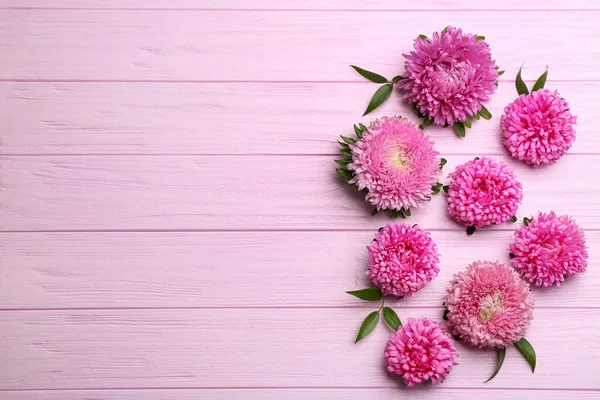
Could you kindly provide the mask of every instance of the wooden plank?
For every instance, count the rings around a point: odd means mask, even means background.
[[[600,53],[588,50],[595,48],[600,27],[597,23],[600,11],[572,12],[489,12],[483,11],[403,12],[310,12],[260,11],[249,12],[225,11],[158,11],[80,10],[75,14],[61,10],[5,10],[0,13],[0,54],[9,54],[0,67],[0,79],[111,80],[307,80],[362,81],[361,77],[349,68],[349,64],[356,64],[390,77],[402,72],[403,54],[412,48],[412,40],[421,33],[428,35],[452,22],[468,31],[486,36],[501,69],[512,79],[521,65],[527,63],[526,78],[536,78],[546,66],[550,65],[552,79],[597,80],[596,64],[600,63]],[[565,38],[577,38],[577,46],[573,46],[573,40]]]
[[[3,367],[0,371],[0,388],[11,389],[97,388],[232,387],[396,387],[397,383],[384,372],[381,353],[390,330],[382,325],[360,345],[353,344],[356,331],[365,313],[350,309],[276,310],[247,310],[150,310],[112,311],[1,312],[0,320],[2,331]],[[537,368],[534,376],[516,349],[509,349],[502,372],[484,388],[600,389],[597,369],[592,367],[600,355],[600,345],[595,327],[588,322],[600,318],[600,309],[576,310],[540,310],[535,311],[535,319],[527,335],[537,352]],[[496,359],[494,352],[469,349],[459,344],[460,362],[443,387],[484,387],[483,382],[493,371]],[[400,313],[402,317],[424,315],[441,319],[441,309],[423,309]]]
[[[575,0],[567,2],[559,0],[530,0],[526,2],[515,0],[490,0],[486,1],[470,0],[437,0],[433,2],[400,2],[392,0],[337,0],[326,2],[315,0],[288,0],[284,1],[270,0],[257,0],[250,3],[244,0],[99,0],[55,0],[50,3],[46,0],[0,0],[0,8],[52,8],[83,9],[87,8],[102,9],[118,8],[129,9],[175,9],[179,8],[192,9],[262,9],[271,10],[275,9],[288,10],[292,9],[345,10],[477,10],[491,10],[530,9],[549,10],[598,9],[598,3],[592,0]]]
[[[367,122],[384,115],[403,115],[417,121],[410,107],[400,100],[401,93],[397,93],[382,107],[367,117],[359,117],[377,86],[369,83],[346,84],[338,83],[245,83],[236,85],[216,83],[86,83],[78,82],[58,83],[0,82],[0,129],[2,133],[0,153],[7,154],[171,153],[184,154],[334,154],[339,150],[335,141],[337,134],[352,134],[352,124],[359,122]],[[505,106],[515,99],[516,91],[512,82],[502,82],[488,107],[494,116],[494,121],[476,121],[465,139],[457,138],[452,129],[426,128],[436,141],[436,147],[442,154],[471,153],[505,154],[505,150],[500,140],[499,118]],[[555,88],[569,101],[574,114],[583,116],[595,114],[595,100],[600,87],[598,83],[548,81],[547,87]],[[600,120],[596,118],[580,118],[577,129],[577,139],[570,153],[600,153]]]
[[[290,400],[303,400],[308,398],[318,400],[337,400],[341,398],[349,400],[388,400],[399,396],[407,400],[436,400],[442,398],[448,400],[479,400],[483,398],[490,400],[503,400],[508,398],[527,399],[562,400],[566,398],[573,400],[595,400],[599,397],[597,391],[585,391],[569,390],[553,391],[525,389],[517,390],[459,388],[461,389],[448,388],[443,385],[439,385],[422,390],[406,389],[402,387],[394,388],[343,388],[309,389],[286,388],[276,389],[169,389],[133,390],[77,390],[63,391],[59,390],[18,392],[11,391],[5,392],[0,392],[0,400],[119,400],[125,398],[133,400],[279,400],[283,398]]]
[[[364,201],[364,195],[345,183],[334,171],[335,165],[331,156],[238,156],[180,157],[85,156],[47,157],[0,157],[0,180],[2,184],[0,215],[0,230],[9,231],[52,230],[103,230],[110,229],[133,230],[168,230],[309,229],[374,229],[393,220],[386,214],[370,217],[371,207]],[[500,157],[513,166],[524,187],[525,195],[518,213],[519,217],[553,209],[557,212],[573,215],[583,228],[600,229],[600,218],[596,196],[600,187],[596,172],[600,156],[567,155],[555,165],[534,169],[506,157]],[[445,195],[441,193],[405,221],[419,224],[427,229],[465,229],[448,218],[445,209]],[[474,156],[451,156],[445,169],[446,173]],[[503,224],[496,229],[512,230],[512,224]]]
[[[371,286],[365,275],[368,263],[366,247],[375,232],[297,232],[141,233],[29,233],[0,235],[0,257],[3,266],[0,270],[0,309],[111,308],[180,307],[373,307],[348,295],[345,291]],[[507,247],[512,240],[512,232],[483,232],[466,240],[461,232],[433,231],[432,235],[441,253],[440,275],[415,296],[397,302],[399,308],[408,310],[415,307],[439,307],[452,275],[479,259],[500,260],[509,264]],[[595,304],[600,287],[600,270],[591,265],[585,275],[570,279],[559,288],[532,291],[538,307],[584,307]],[[586,234],[591,261],[600,257],[600,231],[591,231]],[[225,295],[224,288],[236,288]]]

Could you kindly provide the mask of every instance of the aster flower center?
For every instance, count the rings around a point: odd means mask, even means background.
[[[431,74],[430,72],[431,82],[432,94],[439,99],[444,99],[458,94],[462,94],[466,91],[466,87],[470,77],[473,73],[473,69],[468,61],[466,62],[462,61],[451,64],[452,63],[441,63],[431,68]]]
[[[412,161],[410,157],[404,153],[403,149],[399,147],[394,151],[390,154],[389,159],[391,165],[400,170],[404,171],[410,169],[412,165]]]
[[[498,310],[502,309],[503,305],[502,298],[500,293],[496,293],[489,295],[485,296],[481,301],[479,307],[478,316],[479,314],[479,319],[485,322],[489,321],[495,314]]]

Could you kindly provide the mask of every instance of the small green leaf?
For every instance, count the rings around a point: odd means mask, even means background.
[[[429,126],[433,124],[434,122],[434,120],[433,119],[425,118],[423,121],[423,125],[425,126]]]
[[[351,151],[349,149],[343,148],[341,150],[340,148],[340,153],[343,155],[351,157],[352,155]]]
[[[453,126],[457,136],[461,137],[465,137],[466,133],[465,130],[465,126],[462,122],[456,121]]]
[[[511,259],[512,259],[516,257],[514,253],[509,253],[510,260]]]
[[[472,116],[475,120],[479,120],[480,119],[480,115],[481,114],[477,113]]]
[[[359,123],[359,128],[360,128],[362,132],[368,132],[368,130],[366,126],[361,123]]]
[[[511,217],[509,221],[513,223],[517,221],[517,217],[516,216],[512,216],[514,217]]]
[[[528,94],[529,94],[528,88],[527,87],[521,76],[522,67],[521,67],[517,75],[515,83],[517,91],[519,95]]]
[[[343,149],[347,149],[350,150],[349,146],[346,143],[338,141],[338,145],[339,143],[340,145]]]
[[[486,383],[493,379],[498,373],[500,370],[503,364],[506,354],[506,348],[502,348],[497,350],[498,358],[495,370],[491,377],[483,383]]]
[[[534,349],[530,343],[524,338],[522,338],[514,344],[528,362],[532,370],[532,373],[534,373],[536,365],[536,354]]]
[[[498,70],[498,75],[500,76],[504,74],[506,72],[504,70],[500,70],[499,72]]]
[[[403,326],[400,319],[396,312],[392,309],[388,307],[383,307],[383,315],[385,320],[391,328],[392,328],[397,331],[399,326]]]
[[[361,68],[353,65],[351,65],[352,68],[362,76],[367,79],[373,82],[378,83],[385,83],[387,82],[387,78],[375,73]]]
[[[474,233],[476,229],[475,226],[469,226],[466,231],[468,236],[474,235],[472,234]]]
[[[379,288],[374,287],[372,288],[368,288],[360,290],[345,292],[356,297],[362,300],[369,301],[377,301],[382,299],[383,295]]]
[[[470,129],[472,126],[471,120],[468,116],[467,119],[463,122],[465,126],[465,127]]]
[[[438,194],[443,185],[442,183],[438,182],[436,182],[436,184],[432,186],[432,190],[433,194]]]
[[[374,311],[367,316],[364,320],[359,330],[355,343],[359,342],[362,339],[372,332],[377,325],[379,320],[379,311]]]
[[[349,144],[354,144],[355,142],[355,140],[349,137],[347,137],[342,135],[339,137],[341,137],[343,141]]]
[[[423,130],[424,130],[424,127],[421,123],[418,127],[418,129]]]
[[[419,37],[421,39],[427,39],[427,36],[423,34],[420,34]]]
[[[491,119],[492,117],[491,113],[488,111],[486,107],[482,105],[482,107],[479,113],[481,116],[482,117],[487,120]]]
[[[445,309],[443,315],[443,320],[447,321],[448,319],[449,310],[447,309]]]
[[[402,219],[406,218],[406,216],[404,212],[404,209],[399,209],[401,210],[391,210],[391,214],[393,218],[402,218]]]
[[[443,191],[447,194],[449,190],[449,186],[448,185],[444,185],[446,186],[443,186]]]
[[[360,140],[362,137],[362,132],[358,126],[356,125],[353,126],[356,135]]]
[[[336,168],[336,172],[344,177],[349,179],[352,178],[352,172],[348,170],[345,168]]]
[[[374,216],[377,214],[378,214],[379,210],[375,208],[375,210],[374,208],[371,212],[371,215]]]
[[[442,170],[445,165],[446,165],[447,161],[445,158],[441,158],[440,161],[440,170]]]
[[[392,83],[394,83],[394,84],[399,82],[401,80],[405,78],[399,75],[397,76],[396,76],[392,79]]]
[[[528,226],[531,220],[532,219],[530,219],[526,217],[524,217],[523,220],[523,224],[526,226]]]
[[[345,168],[350,162],[351,164],[351,160],[347,159],[341,159],[337,160],[334,160],[336,163]]]
[[[393,84],[385,84],[378,89],[373,96],[365,112],[364,112],[363,116],[368,114],[374,110],[386,101],[390,96],[392,92],[393,88]]]
[[[476,36],[476,41],[485,40],[485,36]]]
[[[411,216],[411,212],[409,208],[405,209],[404,210],[404,215],[407,217]]]
[[[447,31],[449,27],[450,26],[446,26],[441,32],[443,33],[447,32]]]
[[[546,70],[537,80],[534,85],[532,89],[532,92],[536,91],[543,88],[545,84],[547,77],[548,73],[548,69],[546,69]]]

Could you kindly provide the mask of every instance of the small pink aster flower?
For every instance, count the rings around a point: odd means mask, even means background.
[[[482,157],[465,163],[457,167],[454,172],[450,174],[451,182],[448,189],[448,213],[458,221],[468,226],[479,228],[493,224],[499,224],[507,221],[515,215],[523,196],[521,183],[517,179],[513,171],[504,163],[489,157]]]
[[[380,288],[383,294],[401,297],[414,294],[428,284],[439,272],[439,253],[436,245],[428,233],[417,226],[412,227],[405,224],[389,224],[376,234],[373,242],[368,246],[369,258],[369,269],[366,274],[372,279],[373,284]]]
[[[390,209],[399,211],[417,206],[421,201],[429,200],[432,193],[432,187],[436,182],[440,173],[438,152],[434,150],[433,142],[426,134],[407,119],[395,117],[391,118],[383,117],[382,119],[373,121],[361,139],[350,145],[352,156],[352,163],[347,166],[348,170],[353,171],[354,175],[349,184],[356,184],[359,190],[368,189],[366,200],[380,210]]]
[[[575,131],[574,126],[578,118],[571,114],[568,103],[555,91],[540,89],[529,94],[520,96],[512,103],[506,107],[500,121],[500,126],[503,132],[503,142],[513,157],[523,161],[535,167],[545,164],[553,163],[562,157],[570,148],[575,138]]]
[[[475,34],[464,34],[460,28],[449,27],[440,33],[434,33],[432,38],[415,38],[414,51],[403,56],[406,58],[404,79],[399,82],[405,92],[404,97],[408,102],[414,104],[425,117],[431,119],[438,125],[451,125],[457,122],[463,122],[480,111],[483,104],[489,102],[491,94],[495,91],[498,73],[495,61],[491,59],[490,49],[485,40],[478,40]]]
[[[455,275],[448,291],[445,303],[447,310],[446,316],[448,324],[454,335],[458,335],[467,343],[477,347],[501,348],[511,345],[523,338],[531,322],[534,302],[530,295],[529,284],[522,280],[514,270],[506,265],[498,262],[478,261],[468,266],[466,270]]]
[[[573,219],[566,215],[558,216],[553,212],[547,213],[538,213],[537,218],[532,219],[515,232],[514,240],[510,247],[512,262],[515,269],[525,279],[535,286],[548,286],[555,285],[560,286],[561,282],[567,277],[582,273],[586,270],[588,255],[586,248],[584,233],[578,226]]]
[[[453,340],[444,332],[440,325],[428,318],[408,318],[404,326],[400,326],[397,332],[391,334],[385,349],[384,354],[387,370],[402,376],[406,385],[411,386],[431,380],[432,383],[443,382],[456,363],[455,360],[458,356],[453,344]]]

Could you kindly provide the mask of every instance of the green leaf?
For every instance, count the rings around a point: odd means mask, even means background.
[[[509,253],[510,260],[511,259],[512,259],[516,257],[514,253]]]
[[[475,226],[469,226],[466,231],[468,236],[470,236],[474,233],[476,229]]]
[[[445,165],[446,165],[447,161],[445,158],[441,158],[440,161],[440,170],[442,170]]]
[[[514,344],[528,362],[532,370],[532,373],[534,373],[536,365],[536,354],[534,349],[532,345],[524,338],[523,338]]]
[[[470,129],[472,126],[471,120],[468,116],[467,119],[463,122],[465,126],[465,127]]]
[[[456,121],[453,126],[457,136],[461,137],[465,137],[466,133],[465,130],[465,126],[462,122]]]
[[[510,218],[510,222],[514,223],[515,222],[517,221],[517,217],[515,216],[514,216]]]
[[[433,124],[434,122],[434,120],[433,119],[425,118],[423,121],[423,125],[425,126],[429,126]]]
[[[419,37],[421,39],[427,39],[427,36],[423,34],[420,34]]]
[[[391,210],[391,214],[393,218],[402,218],[402,219],[406,218],[406,216],[403,208],[399,210]]]
[[[447,32],[447,31],[449,27],[450,26],[446,26],[441,32],[443,33]]]
[[[491,113],[488,111],[486,107],[482,105],[482,107],[479,113],[481,116],[482,117],[487,120],[491,119],[492,117]]]
[[[548,73],[548,69],[546,69],[546,70],[537,80],[534,85],[532,89],[532,92],[536,91],[543,88],[545,84],[547,77]]]
[[[448,319],[449,310],[447,309],[445,309],[443,315],[443,320],[447,321]]]
[[[392,328],[397,331],[399,326],[403,326],[400,319],[396,312],[392,309],[388,307],[383,307],[383,315],[385,320],[391,328]]]
[[[498,354],[498,358],[495,370],[491,377],[483,383],[486,383],[493,379],[498,373],[500,370],[503,364],[506,354],[506,348],[500,348],[502,349],[498,349],[497,354]]]
[[[418,129],[423,130],[424,130],[424,127],[421,123],[418,127]]]
[[[336,163],[345,168],[350,162],[351,164],[351,160],[347,159],[341,159],[337,160],[334,160]]]
[[[353,126],[356,136],[360,139],[362,139],[362,132],[358,126],[356,125]]]
[[[436,184],[432,186],[432,190],[433,194],[438,194],[443,185],[442,183],[438,182],[436,182]]]
[[[352,177],[352,172],[348,170],[345,168],[336,168],[336,172],[346,178],[351,179]]]
[[[485,40],[485,36],[476,36],[476,41]]]
[[[377,301],[382,299],[383,295],[379,288],[373,287],[374,288],[369,288],[353,291],[345,292],[356,297],[362,300],[369,301]]]
[[[415,103],[412,103],[412,107],[417,114],[418,117],[420,118],[424,118],[426,117],[422,114],[417,106],[417,105],[416,101]]]
[[[364,320],[359,330],[355,343],[359,342],[362,339],[368,335],[377,326],[379,319],[379,311],[374,311],[367,316]]]
[[[377,214],[378,214],[379,210],[375,208],[375,210],[374,208],[371,212],[371,215],[374,216]]]
[[[339,137],[341,137],[343,141],[349,144],[354,144],[355,142],[355,140],[349,137],[347,137],[342,135]]]
[[[392,79],[392,83],[394,83],[394,84],[399,82],[401,80],[405,78],[400,75],[397,76],[396,76]]]
[[[362,76],[367,79],[373,82],[378,83],[385,83],[387,82],[387,78],[375,73],[361,68],[353,65],[351,65],[352,68]]]
[[[340,142],[339,139],[337,143],[343,148],[346,149],[350,150],[348,149],[350,149],[348,145],[349,144],[347,144],[343,142]]]
[[[348,149],[344,148],[343,147],[340,151],[341,154],[347,156],[351,157],[352,155],[351,151]]]
[[[366,126],[361,123],[359,123],[359,128],[360,128],[362,132],[368,132],[368,130]]]
[[[524,217],[523,220],[523,224],[526,226],[528,226],[531,221],[532,220],[526,217]]]
[[[444,185],[446,186],[443,186],[443,191],[447,194],[449,190],[449,186],[448,185]]]
[[[411,212],[409,208],[405,209],[404,210],[404,215],[407,217],[411,216]]]
[[[504,74],[506,72],[504,70],[500,70],[499,72],[498,70],[498,75],[500,76]]]
[[[373,96],[365,112],[364,112],[363,116],[368,114],[374,110],[386,101],[390,96],[392,92],[393,88],[393,84],[385,84],[378,89]]]
[[[519,95],[528,94],[529,94],[528,88],[527,87],[521,76],[521,73],[522,67],[521,67],[517,75],[515,83],[517,91]]]
[[[477,113],[472,116],[475,120],[479,120],[480,119],[480,115],[481,114]]]

